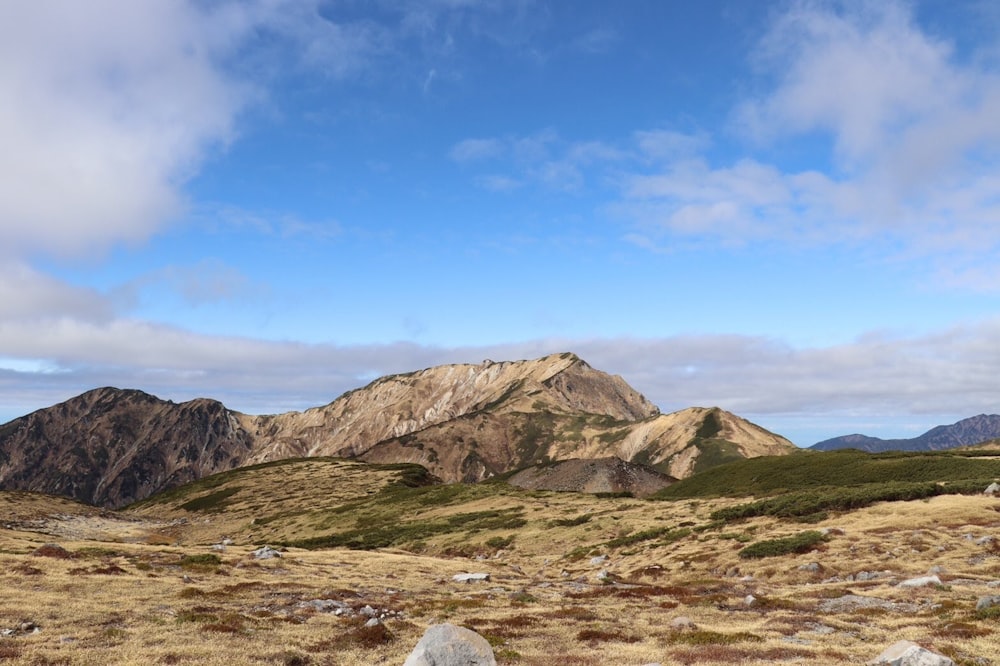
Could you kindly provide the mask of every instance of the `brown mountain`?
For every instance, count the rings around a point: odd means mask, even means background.
[[[99,389],[0,426],[0,488],[28,489],[64,495],[107,506],[119,506],[205,475],[251,463],[295,457],[338,456],[374,462],[416,462],[446,481],[474,481],[541,462],[579,458],[617,457],[646,464],[680,479],[706,467],[738,458],[786,453],[795,449],[790,442],[720,409],[692,408],[664,416],[621,378],[597,371],[570,352],[527,361],[450,365],[381,378],[322,407],[278,415],[252,416],[230,411],[218,402],[201,399],[175,405],[138,391]]]
[[[12,421],[0,427],[0,489],[21,489],[71,497],[98,505],[119,507],[161,490],[242,465],[252,449],[252,438],[241,426],[238,416],[216,401],[200,399],[180,404],[164,401],[140,391],[100,388]]]

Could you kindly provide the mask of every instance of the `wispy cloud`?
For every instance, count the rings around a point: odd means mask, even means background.
[[[470,138],[462,141],[453,146],[449,154],[452,160],[461,163],[487,160],[501,156],[506,152],[506,146],[502,140],[491,138]]]

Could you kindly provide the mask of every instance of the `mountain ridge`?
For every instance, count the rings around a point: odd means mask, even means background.
[[[363,387],[346,392],[332,402],[300,412],[258,416],[241,414],[208,397],[175,404],[135,389],[99,388],[0,426],[0,489],[36,490],[115,508],[210,474],[252,464],[299,457],[339,457],[375,463],[418,463],[445,481],[474,482],[537,463],[572,458],[616,457],[647,465],[679,479],[707,465],[736,458],[792,452],[795,447],[785,439],[718,408],[691,408],[665,415],[620,377],[597,371],[570,352],[529,360],[447,365],[378,378]]]
[[[847,448],[854,448],[872,453],[894,450],[909,451],[932,451],[971,446],[990,440],[1000,438],[1000,415],[979,414],[975,416],[966,418],[949,425],[939,425],[914,438],[885,439],[859,434],[847,435],[824,440],[813,445],[811,449],[825,451]]]

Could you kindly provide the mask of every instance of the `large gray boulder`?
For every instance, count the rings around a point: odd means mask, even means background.
[[[869,666],[955,666],[954,662],[949,658],[930,651],[908,640],[901,640],[889,647],[874,660],[868,662]]]
[[[430,626],[402,666],[496,666],[496,661],[491,647],[485,638],[471,630],[446,623]]]

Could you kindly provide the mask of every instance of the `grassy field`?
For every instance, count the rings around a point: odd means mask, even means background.
[[[997,592],[990,584],[1000,578],[1000,517],[1000,500],[981,495],[941,495],[832,510],[808,525],[766,513],[724,516],[781,490],[759,473],[726,471],[734,498],[702,492],[656,501],[519,490],[502,483],[434,486],[413,466],[371,466],[330,458],[265,465],[212,477],[115,513],[26,493],[0,493],[0,630],[14,630],[0,641],[0,662],[7,664],[255,664],[322,665],[401,664],[428,625],[445,621],[474,628],[492,643],[501,665],[691,664],[861,664],[901,637],[914,640],[967,666],[1000,653],[994,617],[975,611],[977,598]],[[945,463],[948,479],[910,479],[915,483],[958,482],[960,464],[986,463],[966,474],[992,476],[994,461],[984,458],[930,456]],[[787,476],[785,495],[833,486],[833,470],[817,479],[805,471]],[[934,566],[943,584],[909,590],[896,583],[925,574]],[[255,560],[250,553],[264,543],[282,548],[282,558]],[[451,577],[460,572],[489,572],[488,583],[459,584]],[[364,627],[366,605],[386,619],[377,627]],[[672,628],[678,617],[688,617],[696,628]],[[892,469],[900,459],[872,456]],[[844,461],[856,466],[866,462],[838,452]],[[226,537],[234,542],[221,551],[212,546]],[[798,465],[817,465],[804,453]]]

